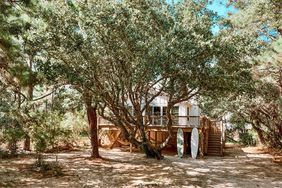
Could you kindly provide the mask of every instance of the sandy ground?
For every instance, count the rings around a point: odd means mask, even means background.
[[[194,160],[188,157],[181,159],[173,155],[165,156],[164,160],[159,161],[152,159],[146,159],[143,154],[135,153],[123,152],[119,149],[108,150],[104,149],[100,150],[101,155],[108,160],[92,160],[88,158],[89,153],[81,151],[58,154],[59,161],[63,166],[64,175],[59,177],[42,176],[42,174],[30,170],[30,166],[36,161],[30,156],[9,159],[0,161],[0,187],[77,187],[245,187],[249,188],[256,187],[268,188],[273,187],[282,187],[282,164],[272,163],[272,156],[256,148],[237,148],[232,147],[225,150],[226,154],[224,157],[207,157],[204,159],[198,159]],[[46,155],[47,160],[55,160],[55,155]]]

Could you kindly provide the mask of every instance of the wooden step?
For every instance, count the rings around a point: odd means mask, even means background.
[[[210,142],[209,141],[208,146],[217,145],[221,145],[219,146],[223,145],[219,142]]]
[[[207,152],[212,151],[220,151],[222,149],[220,148],[211,148],[207,150],[209,151]]]
[[[222,151],[219,149],[215,149],[213,150],[209,150],[206,152],[210,153],[214,153]]]
[[[206,152],[210,153],[214,153],[219,152],[221,151],[219,147],[218,149],[211,149]]]
[[[221,136],[216,136],[212,135],[214,136],[210,136],[207,138],[221,138]]]
[[[217,138],[210,139],[210,137],[208,141],[221,141],[221,139]]]
[[[211,148],[207,150],[209,151],[207,152],[212,151],[220,151],[222,149],[220,148]]]
[[[221,140],[221,138],[217,137],[213,137],[211,138],[210,136],[208,140],[210,141],[215,140]]]
[[[221,156],[221,153],[209,153],[206,155],[211,156]]]
[[[209,148],[221,148],[221,145],[209,145],[208,149]]]
[[[208,137],[209,140],[216,139],[221,139],[221,137]]]
[[[211,144],[209,145],[207,146],[209,147],[221,147],[221,144]]]
[[[208,142],[221,142],[221,139],[209,139]]]
[[[211,135],[213,136],[209,136],[209,138],[221,138],[221,136],[215,135]]]
[[[211,144],[212,143],[208,144],[209,147],[216,146],[221,146],[221,144],[219,143],[213,143]]]
[[[218,152],[208,152],[207,155],[221,155],[220,151],[216,151]]]
[[[220,149],[222,147],[220,146],[212,146],[214,147],[210,147],[209,146],[210,150],[216,149]],[[209,150],[209,149],[208,148],[208,150]]]
[[[221,142],[219,141],[212,141],[207,143],[209,144],[207,145],[221,145]]]
[[[216,145],[217,147],[217,145],[221,146],[222,144],[219,142],[208,142],[208,146],[211,146]]]
[[[221,146],[223,144],[219,143],[208,143],[208,147],[217,146]]]

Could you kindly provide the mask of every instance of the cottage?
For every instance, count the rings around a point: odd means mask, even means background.
[[[224,153],[222,151],[224,140],[224,129],[222,123],[214,120],[211,120],[205,116],[203,116],[199,107],[195,102],[186,101],[177,104],[172,108],[171,113],[173,117],[173,124],[172,129],[173,135],[171,140],[167,147],[168,150],[172,151],[177,152],[177,132],[180,128],[184,134],[184,154],[189,156],[191,152],[191,133],[193,128],[197,128],[199,133],[199,155],[216,155],[220,156]],[[160,96],[157,96],[151,103],[150,107],[146,113],[150,114],[150,125],[148,126],[147,133],[150,140],[153,144],[157,145],[163,142],[167,136],[166,121],[167,97],[164,95]],[[101,117],[98,117],[98,124],[100,132],[100,137],[108,137],[110,143],[108,146],[111,148],[116,146],[127,145],[132,146],[122,138],[121,131],[115,126]],[[131,113],[134,114],[134,111],[132,107],[129,102],[128,108]]]

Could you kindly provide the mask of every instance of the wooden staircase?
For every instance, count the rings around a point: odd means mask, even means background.
[[[222,156],[223,154],[223,145],[222,130],[221,128],[215,125],[213,126],[212,126],[209,132],[208,137],[208,142],[207,155],[212,156]]]

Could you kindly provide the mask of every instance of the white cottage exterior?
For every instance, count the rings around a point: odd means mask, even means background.
[[[224,133],[220,123],[205,116],[202,117],[201,110],[194,100],[182,102],[177,104],[172,108],[171,113],[173,121],[172,128],[172,138],[168,145],[168,148],[176,148],[176,133],[180,128],[184,133],[184,153],[188,154],[191,149],[190,145],[191,133],[193,128],[197,128],[200,136],[199,145],[200,156],[207,155],[222,155],[223,139],[223,135]],[[168,103],[168,97],[165,95],[160,95],[155,98],[150,104],[150,106],[144,114],[144,121],[148,121],[146,114],[150,114],[149,124],[146,128],[147,135],[151,142],[157,145],[163,142],[167,136],[166,119],[166,110]],[[127,141],[122,138],[119,128],[101,117],[98,117],[98,123],[99,129],[103,135],[106,135],[110,141],[109,147],[119,146],[130,145]],[[128,102],[128,108],[134,116],[134,111],[132,106],[130,102]]]
[[[200,126],[200,122],[201,110],[198,106],[197,104],[190,102],[186,101],[177,104],[173,107],[172,112],[173,117],[174,115],[174,125],[183,126],[193,126],[198,127]],[[151,106],[151,113],[153,116],[154,121],[152,121],[153,126],[154,125],[158,125],[162,126],[165,125],[165,120],[166,112],[168,97],[166,96],[157,96],[152,102],[150,106]]]

